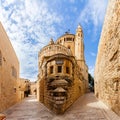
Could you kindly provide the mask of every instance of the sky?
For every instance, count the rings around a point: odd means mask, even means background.
[[[19,60],[20,64],[20,77],[23,78],[29,79],[33,81],[37,80],[38,70],[38,53],[42,48],[43,47],[48,44],[52,37],[55,42],[58,37],[59,37],[65,33],[66,31],[70,30],[70,33],[74,34],[76,33],[76,29],[79,23],[82,26],[84,35],[85,55],[86,62],[88,66],[89,70],[89,72],[93,77],[94,75],[94,69],[96,58],[98,47],[98,45],[100,37],[105,14],[107,6],[108,0],[0,0],[0,20],[11,42]]]

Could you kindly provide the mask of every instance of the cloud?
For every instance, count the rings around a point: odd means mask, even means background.
[[[68,0],[72,3],[74,3],[76,1],[74,0]]]
[[[91,56],[95,57],[97,55],[93,52],[90,52]]]
[[[62,20],[62,16],[59,15],[55,12],[50,9],[50,7],[45,1],[29,0],[21,0],[21,2],[16,0],[5,0],[7,1],[3,1],[0,6],[0,10],[2,14],[0,15],[0,19],[8,35],[17,54],[18,58],[20,62],[20,74],[22,78],[27,78],[33,80],[37,79],[38,69],[38,60],[37,55],[38,57],[38,52],[45,44],[46,46],[48,42],[51,37],[56,36],[56,34],[59,34],[55,31],[57,31],[53,24],[60,24]]]
[[[100,25],[103,21],[106,9],[106,7],[108,0],[87,0],[89,1],[85,3],[87,3],[84,8],[79,17],[80,22],[84,23],[82,24],[87,24],[88,25],[92,22],[95,27],[99,26],[99,23]]]

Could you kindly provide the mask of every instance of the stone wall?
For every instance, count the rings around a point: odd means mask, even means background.
[[[2,26],[1,22],[0,25],[0,112],[6,109],[11,106],[17,102],[18,102],[18,89],[17,82],[19,78],[19,62],[16,55],[11,43],[10,42],[8,37],[3,27]]]
[[[95,93],[97,97],[103,101],[112,109],[119,115],[120,115],[120,0],[109,0],[108,6],[107,10],[103,27],[100,40],[98,51],[97,59],[95,69]]]

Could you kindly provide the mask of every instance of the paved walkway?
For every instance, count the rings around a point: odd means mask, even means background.
[[[31,96],[25,99],[21,102],[8,109],[8,110],[4,112],[6,114],[7,118],[7,120],[120,120],[120,117],[119,117],[113,112],[108,109],[103,103],[99,101],[95,98],[93,93],[88,93],[79,98],[63,115],[56,115],[52,112],[48,110],[45,106],[36,100],[34,96]]]

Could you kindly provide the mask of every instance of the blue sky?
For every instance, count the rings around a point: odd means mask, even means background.
[[[1,13],[0,16],[0,20],[2,23],[8,35],[17,55],[20,63],[20,77],[25,78],[32,80],[32,81],[37,79],[38,69],[38,52],[41,48],[49,43],[50,38],[53,38],[55,41],[59,36],[63,35],[69,28],[71,33],[75,34],[76,30],[77,27],[80,22],[81,27],[82,26],[84,34],[85,54],[86,62],[89,68],[89,72],[94,76],[94,68],[99,41],[103,23],[108,0],[0,0],[0,9]]]

